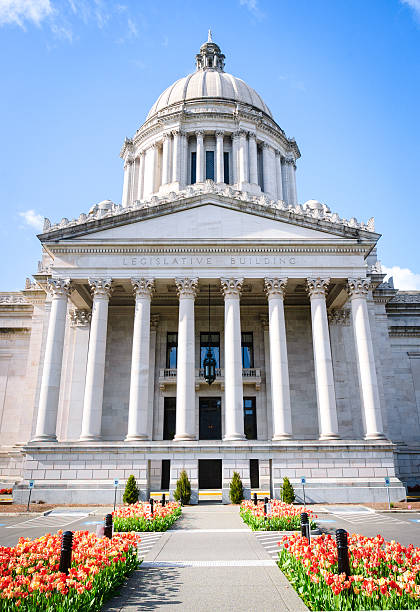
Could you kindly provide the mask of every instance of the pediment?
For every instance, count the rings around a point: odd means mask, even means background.
[[[380,235],[355,228],[339,226],[322,220],[314,220],[266,207],[236,201],[224,202],[213,196],[212,198],[200,198],[193,201],[178,201],[168,205],[123,211],[117,215],[96,219],[77,225],[54,229],[39,236],[42,242],[83,242],[111,244],[115,243],[180,242],[251,242],[255,243],[292,242],[314,242],[321,243],[347,241],[357,238],[358,242],[375,243]]]

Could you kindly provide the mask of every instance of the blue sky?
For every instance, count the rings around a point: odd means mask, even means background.
[[[2,270],[0,291],[22,289],[25,277],[35,273],[41,247],[35,235],[43,215],[54,221],[77,216],[105,198],[121,202],[123,171],[119,153],[124,137],[134,135],[159,93],[175,80],[194,70],[194,57],[211,26],[214,39],[226,54],[226,70],[244,79],[262,95],[280,126],[298,141],[302,156],[298,163],[298,201],[316,198],[344,217],[365,220],[374,215],[377,229],[383,236],[379,243],[379,258],[388,269],[392,268],[399,289],[420,288],[420,251],[418,244],[420,213],[420,0],[213,0],[209,2],[162,0],[158,2],[90,0],[0,0],[0,137],[0,185]]]

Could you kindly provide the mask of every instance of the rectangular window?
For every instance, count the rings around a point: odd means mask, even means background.
[[[257,163],[258,179],[258,183],[261,188],[262,191],[264,191],[264,187],[263,166],[263,156],[261,148],[257,148]]]
[[[209,179],[214,180],[215,173],[214,170],[214,151],[206,151],[206,179]]]
[[[230,173],[229,162],[229,152],[224,152],[223,160],[224,162],[224,183],[226,184],[230,184],[230,176],[229,171]]]
[[[242,332],[241,335],[242,360],[242,368],[254,368],[254,359],[253,336],[253,332]]]
[[[217,332],[210,332],[210,336],[208,333],[200,333],[200,368],[203,368],[203,363],[207,353],[207,348],[210,346],[213,356],[216,361],[216,368],[220,368],[220,334]]]
[[[246,439],[252,440],[253,439],[257,439],[257,430],[256,407],[256,398],[254,397],[243,398],[244,414],[244,432]]]
[[[195,184],[196,182],[196,152],[192,152],[191,155],[191,184]]]
[[[165,440],[171,440],[175,437],[176,419],[176,397],[164,397],[164,415],[163,438]]]
[[[169,491],[170,481],[170,460],[162,460],[161,477],[161,490],[164,491]]]
[[[251,489],[259,489],[260,486],[259,481],[259,460],[257,459],[251,459],[250,462],[250,481]]]
[[[167,341],[166,364],[166,368],[177,368],[177,354],[178,332],[167,332]]]

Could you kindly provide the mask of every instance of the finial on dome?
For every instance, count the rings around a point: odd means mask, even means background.
[[[215,43],[213,41],[211,28],[208,31],[208,40],[201,46],[200,51],[196,56],[196,66],[197,70],[205,70],[209,69],[224,72],[225,55],[221,53],[220,47]]]

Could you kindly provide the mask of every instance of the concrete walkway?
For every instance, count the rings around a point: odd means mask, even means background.
[[[121,590],[120,595],[109,602],[102,610],[108,612],[146,610],[218,611],[241,612],[263,610],[267,612],[290,611],[299,612],[307,609],[287,580],[255,536],[243,523],[236,506],[208,505],[183,508],[183,515],[175,524],[173,530],[166,532],[146,555],[142,564]]]

